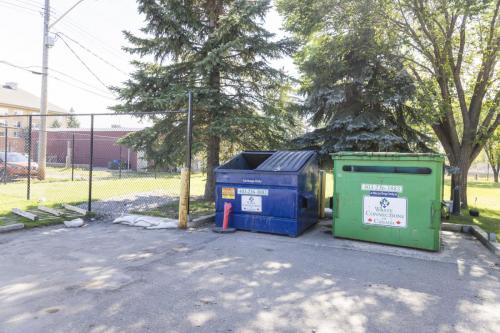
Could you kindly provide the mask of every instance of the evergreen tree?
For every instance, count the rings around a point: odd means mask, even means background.
[[[415,91],[411,77],[405,70],[400,57],[396,51],[395,39],[384,27],[383,20],[372,14],[376,1],[302,0],[281,0],[278,8],[285,17],[286,28],[302,43],[302,47],[295,57],[296,62],[302,74],[300,91],[306,97],[301,111],[317,129],[298,138],[292,142],[298,146],[317,149],[324,154],[339,151],[418,151],[427,150],[428,136],[414,129],[410,125],[412,110],[406,104]]]
[[[60,122],[56,119],[55,119],[50,126],[52,128],[60,128],[61,126]]]
[[[293,46],[290,40],[276,40],[274,35],[262,27],[264,17],[269,8],[269,0],[246,1],[242,0],[206,0],[202,1],[184,0],[139,0],[139,12],[145,16],[146,24],[140,36],[126,31],[125,36],[133,46],[126,48],[129,53],[154,60],[150,62],[143,60],[134,62],[137,69],[123,87],[116,89],[123,103],[113,108],[118,112],[141,112],[159,110],[172,110],[185,109],[186,94],[189,89],[194,93],[194,113],[193,117],[194,153],[206,151],[207,181],[205,191],[205,199],[214,199],[214,170],[219,164],[221,147],[236,143],[240,148],[255,149],[271,148],[281,143],[294,119],[280,107],[280,87],[286,80],[284,73],[269,66],[268,61],[292,50]],[[163,164],[178,164],[182,160],[185,149],[185,114],[170,114],[162,117],[154,116],[155,125],[146,130],[132,134],[124,140],[128,144],[144,151],[151,159]]]
[[[70,113],[71,115],[67,117],[67,127],[70,128],[78,128],[80,127],[80,123],[79,121],[74,115],[75,112],[73,108],[70,108]]]

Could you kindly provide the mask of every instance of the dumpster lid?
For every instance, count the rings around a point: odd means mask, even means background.
[[[389,157],[393,159],[412,160],[424,160],[443,161],[445,157],[441,154],[433,153],[409,153],[387,152],[352,152],[346,151],[344,152],[340,152],[329,154],[334,158],[341,158],[345,157],[350,158],[365,158],[369,159],[383,157]]]
[[[275,153],[256,168],[255,170],[260,171],[288,172],[295,172],[300,170],[305,164],[315,153],[314,151],[279,151]]]

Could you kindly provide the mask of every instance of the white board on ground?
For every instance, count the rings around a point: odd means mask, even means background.
[[[64,204],[63,207],[68,210],[73,211],[80,214],[85,215],[87,214],[87,210],[83,209],[79,207],[74,206],[66,204]]]
[[[63,214],[62,212],[56,209],[51,208],[43,206],[38,206],[38,210],[51,214],[57,216],[62,216]]]
[[[17,208],[13,208],[12,210],[12,214],[13,213],[20,216],[24,217],[33,221],[34,221],[38,220],[38,216],[35,214],[28,212],[22,210]]]

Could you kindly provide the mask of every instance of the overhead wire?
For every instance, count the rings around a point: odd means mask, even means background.
[[[84,39],[95,44],[95,48],[98,48],[110,55],[123,61],[128,63],[129,59],[125,58],[123,53],[119,52],[115,49],[110,47],[109,44],[86,30],[70,18],[67,18],[59,23],[80,36]]]
[[[1,60],[0,59],[0,63],[3,64],[19,69],[29,72],[36,75],[42,75],[42,73],[37,71],[35,71],[28,69],[31,67],[25,67],[17,65],[14,64],[7,61]]]
[[[21,3],[24,5],[30,6],[43,11],[45,6],[44,5],[43,3],[40,3],[40,1],[30,0],[15,0],[15,2],[20,3]],[[51,14],[56,15],[56,11],[55,8],[51,7],[49,11],[50,11]]]
[[[41,14],[42,10],[38,10],[32,7],[28,7],[21,5],[20,5],[17,3],[12,2],[5,0],[0,0],[0,5],[13,9],[20,9],[29,12],[33,14]]]
[[[49,67],[49,72],[54,72],[64,76],[68,78],[78,82],[91,88],[102,93],[107,94],[110,92],[108,91],[101,90],[101,89],[77,78],[61,71]]]
[[[56,80],[67,84],[74,87],[85,91],[93,94],[97,96],[111,100],[116,100],[114,97],[105,95],[77,85],[65,80],[53,75],[50,76],[50,77]]]
[[[100,97],[105,98],[112,100],[116,99],[111,95],[104,95],[107,93],[104,93],[97,88],[92,86],[85,82],[72,77],[69,75],[59,71],[56,71],[60,74],[71,78],[93,88],[94,90],[84,87],[80,86],[54,75],[49,75],[49,77],[66,84],[93,94]],[[40,66],[21,66],[8,62],[9,61],[0,60],[0,64],[4,64],[20,70],[26,71],[36,75],[40,75],[43,73],[36,71],[31,70],[28,68],[38,67]],[[51,69],[49,67],[49,72]]]
[[[105,88],[109,90],[109,88],[85,62],[76,52],[66,41],[62,36],[59,36],[60,38],[67,47],[71,52],[80,62],[94,77],[97,81],[101,83]]]
[[[60,37],[62,36],[68,39],[89,53],[103,62],[121,73],[125,75],[129,75],[127,73],[116,66],[93,51],[80,43],[66,34],[61,32],[57,32],[56,35]]]

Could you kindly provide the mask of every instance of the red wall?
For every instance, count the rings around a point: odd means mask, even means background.
[[[75,131],[56,131],[52,130],[47,133],[47,159],[48,163],[65,163],[66,159],[68,143],[71,149],[73,134],[75,139],[74,158],[75,165],[88,165],[90,160],[90,132],[87,130],[81,130],[75,129]],[[125,136],[131,132],[128,131],[94,131],[94,137],[93,166],[107,168],[109,163],[114,160],[121,160],[127,164],[128,147],[122,145],[121,158],[120,155],[120,146],[115,142],[120,138]],[[130,148],[130,169],[137,170],[137,153]],[[34,131],[32,135],[33,147],[33,159],[37,160],[38,133]]]

